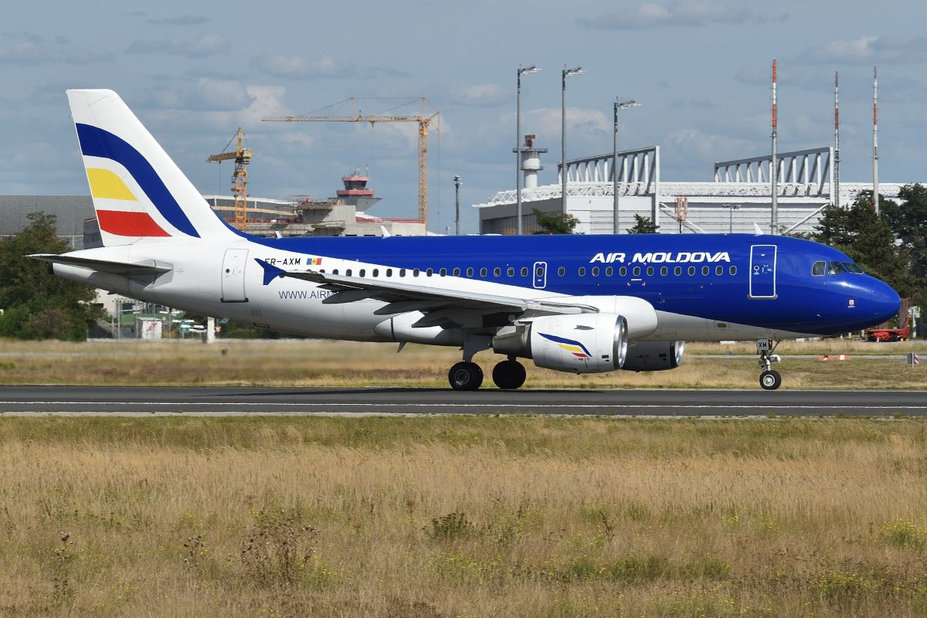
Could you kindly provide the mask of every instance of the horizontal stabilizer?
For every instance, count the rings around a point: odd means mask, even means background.
[[[266,286],[271,282],[278,277],[286,276],[286,271],[261,259],[255,258],[255,260],[263,269],[263,276],[262,285]]]
[[[126,276],[132,276],[147,275],[156,276],[171,271],[173,267],[161,263],[157,263],[153,260],[148,260],[136,263],[119,262],[73,256],[66,254],[32,254],[27,257],[53,263],[87,268],[93,270]]]

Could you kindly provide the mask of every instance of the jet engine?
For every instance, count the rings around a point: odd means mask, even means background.
[[[629,344],[627,356],[621,369],[633,371],[655,371],[675,369],[682,363],[684,352],[684,341],[648,341],[646,342],[638,342]]]
[[[613,313],[588,313],[544,316],[503,328],[492,340],[492,348],[496,353],[533,359],[537,366],[562,371],[581,373],[607,372],[621,368],[625,360],[628,343],[628,326],[624,317]]]

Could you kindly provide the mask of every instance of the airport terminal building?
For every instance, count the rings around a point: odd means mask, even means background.
[[[705,182],[664,181],[660,174],[660,146],[650,147],[600,155],[568,160],[566,168],[567,179],[566,213],[579,220],[574,232],[584,234],[611,234],[616,228],[622,235],[635,224],[634,214],[652,220],[659,226],[658,233],[755,233],[757,228],[766,233],[770,232],[772,192],[771,187],[772,156],[768,155],[715,163],[713,177]],[[828,204],[851,205],[861,191],[872,191],[872,182],[837,182],[832,164],[834,152],[832,146],[778,154],[777,206],[778,234],[812,233],[823,209]],[[557,184],[538,185],[537,174],[542,167],[540,157],[547,150],[535,148],[533,136],[528,135],[522,147],[522,233],[531,234],[538,229],[533,209],[546,213],[561,213],[562,165],[557,165]],[[517,207],[515,189],[497,192],[486,203],[477,204],[481,234],[515,234],[517,229]],[[897,199],[899,190],[908,183],[880,183],[879,194],[887,199]]]

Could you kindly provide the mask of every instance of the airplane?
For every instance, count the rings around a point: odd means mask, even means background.
[[[683,362],[685,341],[756,340],[762,389],[778,389],[783,379],[770,365],[779,358],[773,353],[780,340],[848,333],[884,321],[898,312],[900,297],[889,285],[865,273],[842,252],[811,241],[774,235],[724,234],[676,235],[563,235],[419,237],[308,237],[264,238],[241,233],[220,218],[118,95],[110,90],[67,90],[67,94],[103,243],[103,247],[30,257],[51,262],[55,275],[130,297],[246,324],[310,337],[362,341],[430,344],[459,347],[463,358],[448,370],[450,387],[464,392],[481,387],[484,372],[472,358],[485,349],[505,357],[493,367],[492,380],[501,389],[518,389],[526,381],[526,369],[518,359],[532,359],[535,366],[574,373],[671,370]]]

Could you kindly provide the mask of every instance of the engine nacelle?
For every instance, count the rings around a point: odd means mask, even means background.
[[[532,358],[537,366],[562,371],[581,373],[605,372],[620,369],[625,361],[628,343],[628,324],[623,316],[611,313],[588,313],[579,314],[543,316],[502,330],[492,341],[493,350],[498,353],[513,356]]]
[[[622,369],[633,371],[655,371],[675,369],[682,363],[684,354],[684,341],[648,341],[646,342],[638,342],[629,344],[627,355]]]

